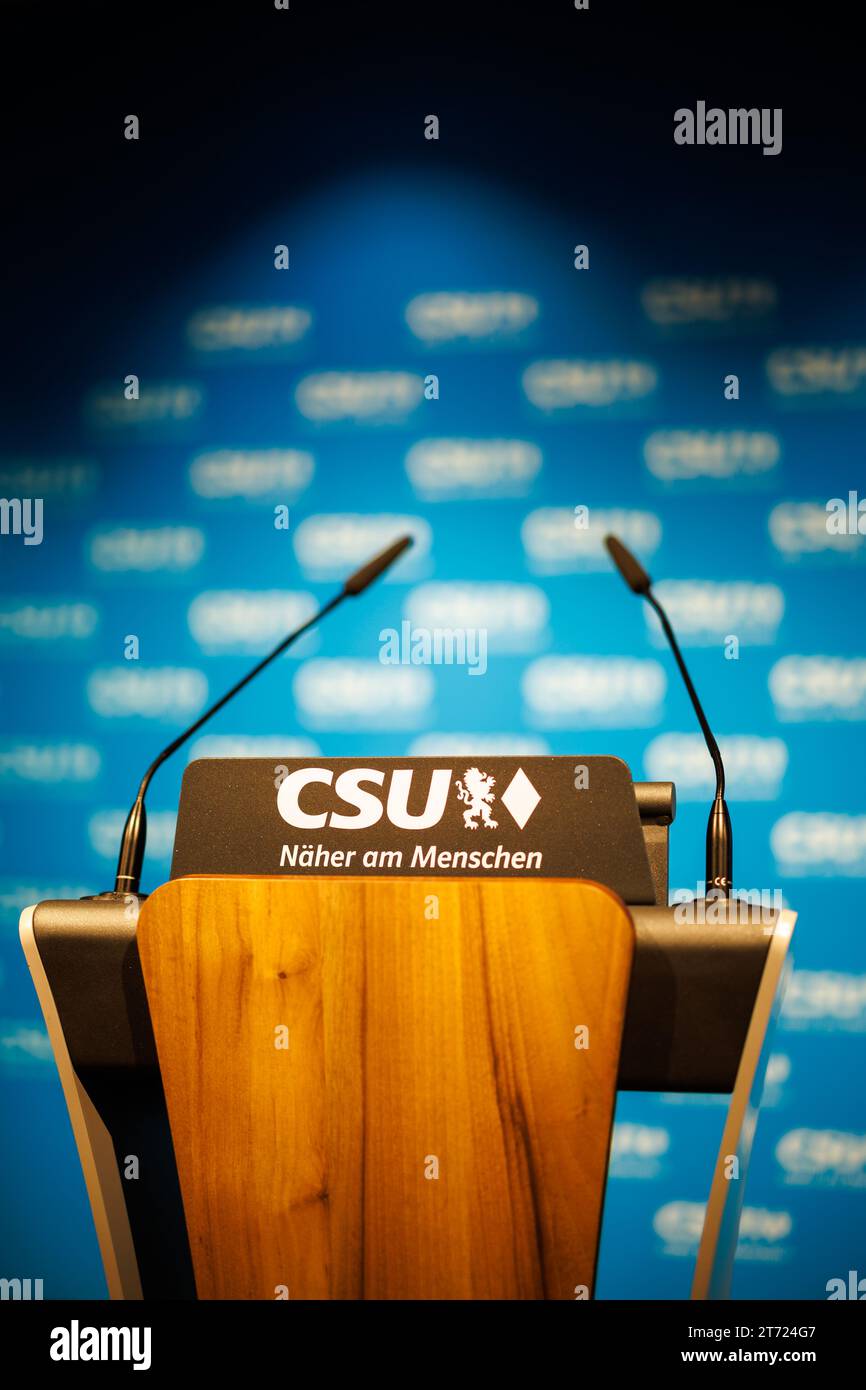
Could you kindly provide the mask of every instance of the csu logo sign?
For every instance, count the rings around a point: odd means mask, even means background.
[[[438,824],[445,812],[452,783],[453,770],[449,767],[432,769],[424,809],[413,813],[408,808],[415,768],[392,769],[385,794],[386,770],[367,767],[348,768],[334,779],[334,768],[312,766],[285,773],[278,787],[277,808],[282,819],[297,829],[316,830],[329,826],[336,829],[363,830],[377,824],[384,814],[395,828],[416,831],[428,829]],[[498,823],[492,813],[497,794],[494,790],[496,778],[473,766],[468,768],[455,784],[455,795],[461,806],[464,829],[497,829]],[[520,767],[498,799],[521,830],[542,798]],[[341,808],[317,811],[303,809],[301,796],[313,785],[332,787]]]

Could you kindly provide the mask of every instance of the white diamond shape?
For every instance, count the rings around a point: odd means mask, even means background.
[[[536,808],[541,797],[521,767],[517,772],[500,798],[520,829],[524,827]]]

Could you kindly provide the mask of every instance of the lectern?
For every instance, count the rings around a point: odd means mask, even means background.
[[[743,902],[682,911],[667,906],[667,839],[675,808],[672,784],[634,784],[624,763],[608,758],[497,758],[456,766],[430,759],[286,761],[208,760],[191,764],[184,779],[171,879],[146,899],[104,896],[73,903],[42,903],[22,914],[21,935],[64,1087],[112,1297],[236,1299],[576,1299],[592,1296],[616,1091],[620,1089],[729,1091],[732,1098],[709,1195],[692,1296],[726,1296],[771,1024],[785,979],[794,915]]]

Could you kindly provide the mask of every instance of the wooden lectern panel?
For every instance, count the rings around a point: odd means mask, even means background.
[[[634,943],[633,925],[620,901],[600,885],[568,880],[371,878],[180,878],[159,889],[141,909],[138,942],[167,1101],[199,1297],[259,1299],[572,1299],[593,1285],[622,1030]]]

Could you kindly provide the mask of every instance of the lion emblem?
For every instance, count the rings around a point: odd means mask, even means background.
[[[490,815],[490,808],[495,796],[492,790],[496,779],[491,775],[486,775],[476,767],[470,767],[464,774],[465,783],[459,780],[456,781],[458,800],[465,803],[468,809],[463,812],[464,827],[475,830],[481,822],[487,828],[497,828],[498,822]]]

